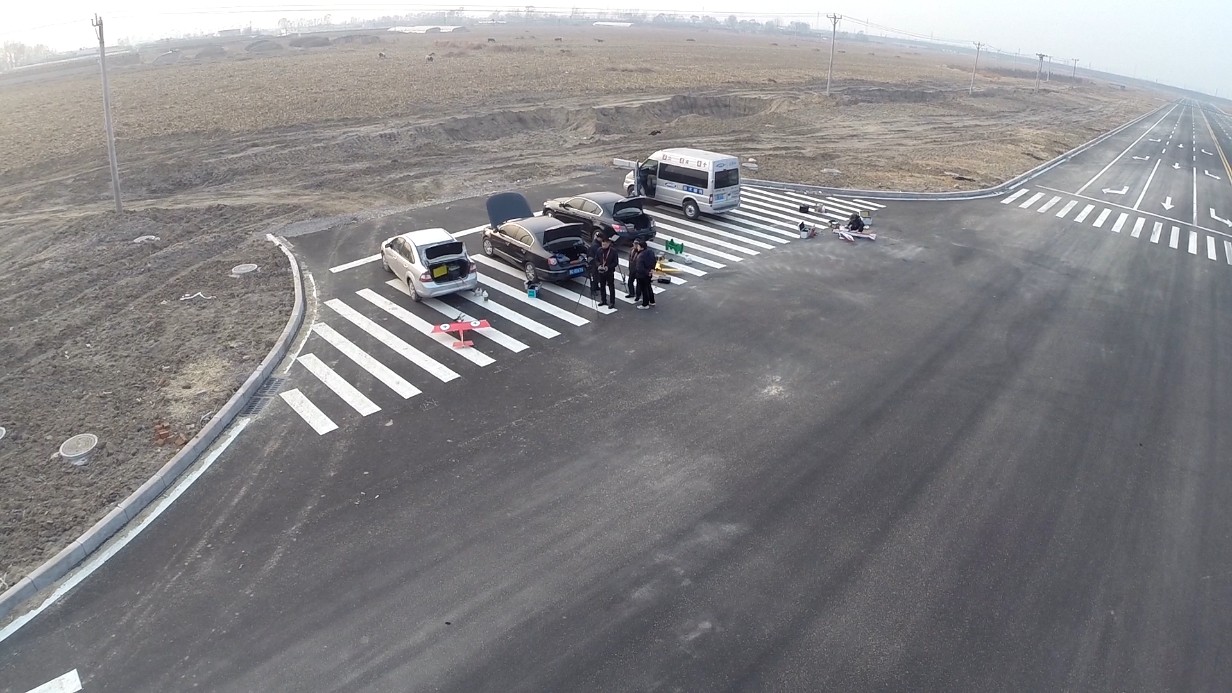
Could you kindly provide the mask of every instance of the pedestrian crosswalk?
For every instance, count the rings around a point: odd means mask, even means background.
[[[585,278],[561,283],[541,283],[538,297],[528,297],[520,269],[481,254],[478,227],[454,233],[466,242],[479,274],[480,290],[413,302],[405,285],[380,268],[380,255],[370,255],[330,268],[330,273],[354,272],[373,279],[355,292],[327,298],[289,375],[289,388],[279,397],[313,432],[322,435],[407,401],[423,402],[422,408],[435,407],[442,391],[457,381],[501,369],[503,363],[573,329],[588,329],[620,310],[596,305]],[[690,220],[670,207],[648,206],[647,211],[656,219],[657,237],[649,246],[666,256],[671,283],[653,285],[656,295],[744,262],[752,262],[799,239],[798,224],[846,220],[853,213],[860,213],[871,223],[883,204],[860,199],[816,195],[743,185],[740,208],[726,214]],[[466,332],[474,346],[455,348],[453,336],[432,331],[441,322],[486,320],[490,326]],[[625,297],[624,277],[629,263],[621,258],[616,297],[621,308],[632,307],[634,301]]]
[[[1136,239],[1144,238],[1147,244],[1178,251],[1232,266],[1232,235],[1213,232],[1152,214],[1140,213],[1130,208],[1089,202],[1079,199],[1070,199],[1061,204],[1065,197],[1047,192],[1033,192],[1023,187],[1000,200],[1001,205],[1013,205],[1020,209],[1046,213],[1061,205],[1053,216]]]

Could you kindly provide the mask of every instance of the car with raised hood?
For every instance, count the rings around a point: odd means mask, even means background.
[[[535,216],[525,196],[516,192],[503,192],[489,197],[486,203],[490,226],[483,230],[482,250],[488,257],[498,257],[522,269],[528,282],[561,281],[586,275],[588,240],[584,224],[564,222],[551,216]]]
[[[559,220],[584,224],[588,235],[592,240],[598,232],[612,239],[614,243],[630,243],[637,238],[646,241],[653,239],[657,233],[654,219],[643,210],[647,198],[639,197],[627,198],[611,191],[582,193],[574,196],[551,199],[544,202],[543,213]]]
[[[381,245],[381,260],[383,268],[393,273],[406,284],[412,299],[417,302],[426,297],[436,297],[460,291],[477,289],[478,276],[474,262],[470,259],[463,243],[443,228],[431,228],[408,232],[385,240]]]

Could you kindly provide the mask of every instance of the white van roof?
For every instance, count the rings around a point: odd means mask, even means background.
[[[721,161],[734,161],[738,163],[738,157],[692,148],[671,148],[658,151],[651,155],[651,159],[698,169],[707,170],[711,168],[710,164]]]

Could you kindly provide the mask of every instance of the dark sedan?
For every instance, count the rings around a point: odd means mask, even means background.
[[[615,243],[629,243],[638,238],[648,242],[656,236],[655,221],[643,211],[644,197],[627,198],[615,193],[603,191],[547,200],[544,204],[543,213],[564,221],[583,224],[590,239],[600,232],[612,238]]]
[[[579,223],[567,223],[550,216],[534,216],[524,196],[514,191],[491,196],[487,202],[490,226],[483,231],[482,249],[488,257],[499,257],[523,270],[528,281],[560,281],[585,275],[587,270],[587,236],[584,226]]]

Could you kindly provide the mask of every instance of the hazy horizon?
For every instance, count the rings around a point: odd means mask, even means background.
[[[1193,0],[1170,3],[1161,14],[1157,3],[1129,0],[1113,4],[1047,0],[1013,6],[976,0],[936,0],[926,5],[912,0],[883,0],[872,2],[833,0],[822,7],[793,0],[777,0],[759,5],[761,11],[749,12],[743,3],[728,1],[658,8],[533,5],[538,11],[640,11],[648,14],[711,15],[721,20],[732,13],[741,17],[806,22],[829,29],[828,13],[844,15],[839,30],[927,38],[969,45],[978,40],[994,50],[1025,55],[1044,53],[1052,56],[1054,70],[1072,69],[1074,58],[1079,66],[1225,97],[1231,95],[1227,76],[1232,70],[1232,54],[1219,49],[1223,27],[1232,25],[1232,3]],[[280,19],[320,19],[329,13],[336,24],[356,17],[361,19],[461,8],[471,12],[523,10],[527,5],[414,5],[373,2],[331,2],[282,5],[234,0],[201,0],[173,11],[153,0],[116,0],[103,4],[68,0],[0,9],[0,40],[47,45],[56,50],[76,50],[96,43],[90,19],[96,11],[104,17],[109,46],[122,40],[143,41],[169,36],[247,27],[274,29]]]

